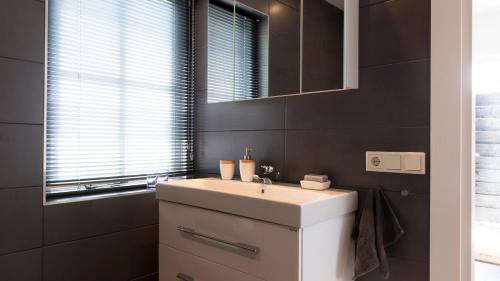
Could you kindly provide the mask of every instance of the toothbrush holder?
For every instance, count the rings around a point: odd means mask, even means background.
[[[224,180],[230,180],[234,177],[235,162],[234,160],[220,160],[220,170],[221,178]]]

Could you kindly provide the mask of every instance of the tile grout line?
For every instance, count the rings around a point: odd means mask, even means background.
[[[143,279],[144,278],[151,277],[149,276],[154,276],[160,273],[157,271],[155,272],[149,273],[145,275],[140,276],[132,279],[129,281],[139,281]]]
[[[35,247],[21,250],[11,251],[13,252],[8,252],[1,254],[0,253],[0,257],[2,257],[16,254],[20,253],[33,251],[38,249],[42,249],[44,247],[42,246],[38,247]]]
[[[251,129],[245,130],[247,129],[233,130],[219,130],[201,131],[197,132],[202,134],[211,133],[215,133],[248,132],[259,132],[288,131],[301,131],[324,130],[365,130],[367,129],[372,130],[395,129],[429,129],[431,126],[405,126],[383,127],[372,127],[374,126],[360,127],[356,126],[354,127],[325,127],[303,128],[297,128],[275,129]]]
[[[142,229],[144,229],[159,225],[159,223],[155,223],[153,224],[148,224],[120,230],[116,231],[103,233],[76,239],[69,240],[55,243],[51,244],[43,245],[43,248],[47,247],[51,247],[58,246],[65,244],[68,244],[80,241],[87,240],[100,237],[109,236],[116,234]]]
[[[38,188],[42,188],[42,186],[16,186],[10,187],[11,186],[7,187],[0,187],[0,192],[4,191],[8,191],[24,189],[28,189],[32,188],[33,189]]]
[[[0,56],[0,59],[14,60],[15,61],[25,62],[37,64],[44,65],[44,62],[42,62],[34,60],[18,58],[14,57],[4,56]]]
[[[430,57],[423,57],[421,58],[416,58],[404,60],[393,62],[381,64],[365,65],[360,65],[359,68],[360,70],[367,69],[376,68],[380,68],[394,66],[404,64],[408,64],[422,62],[429,61],[430,63]]]
[[[6,122],[0,121],[0,125],[19,125],[36,126],[43,126],[43,123],[29,123],[25,122],[27,123],[19,122]]]

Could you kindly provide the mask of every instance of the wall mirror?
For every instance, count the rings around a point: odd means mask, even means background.
[[[195,26],[195,50],[207,55],[201,56],[206,62],[203,71],[196,71],[195,75],[207,84],[204,87],[208,103],[224,102],[285,95],[358,88],[358,28],[359,0],[198,0],[195,9],[195,20],[202,23]],[[207,31],[204,36],[197,36],[196,29],[203,28]]]

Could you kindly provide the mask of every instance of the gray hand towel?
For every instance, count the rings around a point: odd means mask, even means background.
[[[404,231],[400,224],[381,187],[378,187],[369,191],[366,197],[363,209],[358,214],[354,231],[353,232],[353,237],[356,241],[355,274],[353,281],[378,268],[386,281],[389,277],[390,273],[385,249],[399,240],[404,235]]]

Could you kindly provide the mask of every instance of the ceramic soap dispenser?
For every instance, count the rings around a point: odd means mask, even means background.
[[[251,150],[252,150],[250,146],[246,146],[245,149],[245,154],[241,160],[239,162],[240,176],[242,181],[245,182],[251,182],[255,173],[255,161],[250,154]]]

